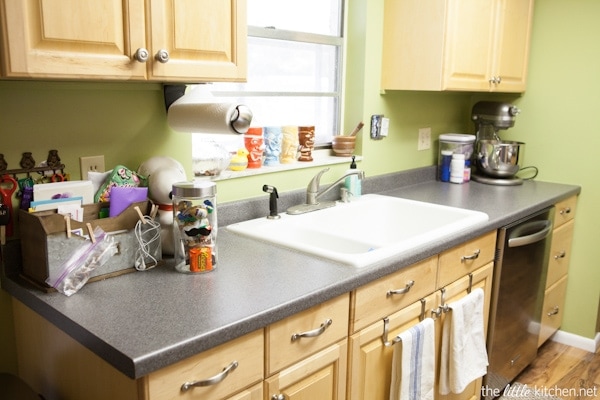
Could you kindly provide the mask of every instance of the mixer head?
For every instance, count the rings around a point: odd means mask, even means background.
[[[480,101],[473,106],[471,118],[474,122],[478,131],[481,125],[492,125],[494,130],[507,129],[514,126],[516,115],[520,113],[519,109],[511,104],[507,103],[490,101]]]

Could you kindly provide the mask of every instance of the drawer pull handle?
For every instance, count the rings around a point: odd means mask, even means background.
[[[181,387],[181,391],[184,392],[194,387],[202,387],[214,385],[221,382],[227,377],[229,373],[236,369],[239,365],[237,361],[233,361],[218,374],[208,379],[190,382],[185,382]]]
[[[285,395],[281,394],[274,394],[273,396],[272,394],[271,400],[285,400]]]
[[[319,328],[305,332],[301,333],[296,333],[291,336],[291,340],[292,342],[297,340],[303,337],[315,337],[320,335],[325,332],[325,330],[333,323],[332,319],[328,319],[323,323],[321,324]]]
[[[474,260],[478,258],[480,254],[480,249],[476,249],[471,255],[461,257],[461,262],[464,262],[468,260]]]
[[[555,258],[553,259],[557,260],[561,258],[565,258],[566,256],[566,252],[564,251],[562,251],[553,257]]]
[[[387,291],[386,295],[387,297],[398,294],[405,294],[409,292],[410,290],[414,285],[414,280],[411,280],[407,282],[405,287],[401,289],[391,290]]]
[[[558,306],[554,306],[552,310],[546,314],[548,315],[546,316],[553,316],[558,314],[559,312],[559,308]]]
[[[565,207],[567,208],[564,208],[560,210],[560,214],[563,215],[570,214],[571,212],[571,208],[569,207]]]

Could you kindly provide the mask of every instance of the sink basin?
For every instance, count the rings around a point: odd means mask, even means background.
[[[228,225],[227,230],[251,238],[279,245],[360,268],[366,267],[391,256],[416,248],[428,242],[450,237],[473,226],[488,220],[487,214],[480,212],[376,194],[367,194],[349,203],[339,203],[334,207],[299,215],[281,214],[281,218],[276,220],[261,218]]]

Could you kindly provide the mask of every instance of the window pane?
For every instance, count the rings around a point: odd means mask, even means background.
[[[338,50],[336,46],[250,37],[248,37],[248,82],[236,84],[215,83],[215,90],[231,90],[283,92],[333,92],[337,90],[338,71],[339,65]]]
[[[248,25],[262,27],[274,27],[278,29],[312,33],[336,36],[340,36],[341,28],[341,0],[303,0],[299,1],[281,0],[248,0]]]

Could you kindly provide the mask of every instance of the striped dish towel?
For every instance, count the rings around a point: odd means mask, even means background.
[[[433,319],[427,318],[418,324],[403,332],[399,335],[401,342],[394,345],[392,367],[392,375],[390,391],[390,400],[433,400],[434,396],[435,361],[435,331]]]

